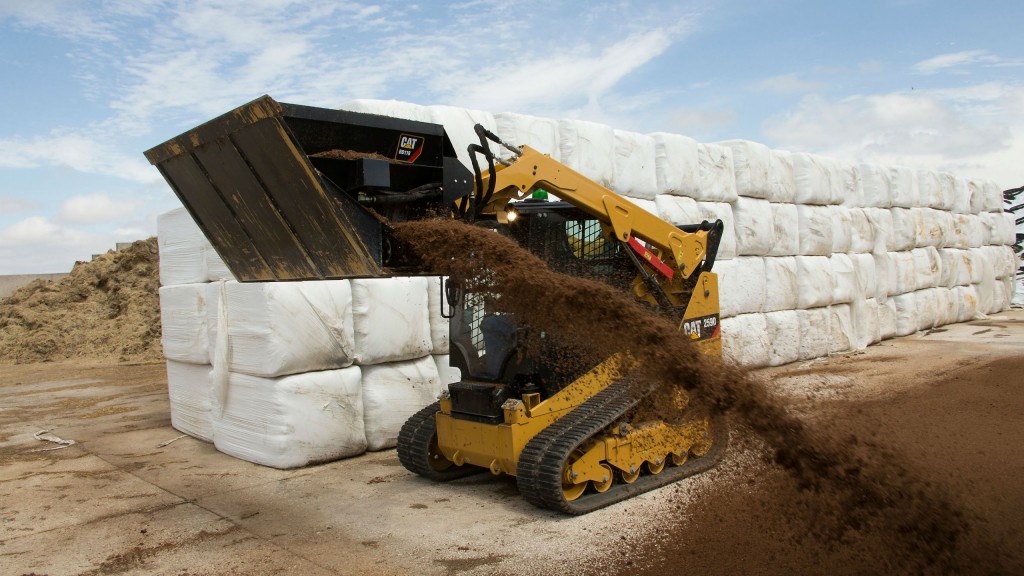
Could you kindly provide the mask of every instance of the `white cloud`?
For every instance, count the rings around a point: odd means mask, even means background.
[[[61,204],[58,218],[61,222],[73,224],[96,224],[110,222],[122,219],[135,213],[140,205],[136,202],[121,200],[114,200],[106,193],[95,193],[97,194],[78,195],[67,199]]]
[[[958,73],[965,73],[963,68],[971,65],[980,64],[1000,67],[1019,66],[1024,65],[1024,60],[1005,59],[992,54],[986,50],[970,50],[943,54],[915,63],[911,68],[916,74],[931,75],[943,71],[951,71],[955,69]]]
[[[953,89],[850,96],[834,100],[813,96],[804,97],[796,107],[767,119],[762,126],[763,132],[776,146],[855,159],[904,164],[925,168],[951,170],[995,179],[1006,187],[1024,179],[1019,160],[1024,156],[1024,107],[1020,93],[1023,86],[990,83]]]
[[[84,173],[99,174],[142,183],[152,183],[160,180],[159,173],[147,165],[142,157],[130,157],[119,150],[102,136],[93,136],[70,131],[63,134],[55,133],[48,136],[37,136],[29,139],[17,138],[0,139],[0,168],[33,168],[45,166],[65,166]]]
[[[519,58],[512,64],[483,71],[473,70],[463,74],[446,76],[443,81],[434,82],[435,90],[446,92],[451,100],[465,106],[493,110],[532,110],[541,105],[550,109],[595,99],[607,93],[626,76],[661,54],[672,43],[673,38],[666,30],[656,29],[641,33],[637,33],[599,51],[593,47],[575,47],[562,52],[535,54],[527,58]]]

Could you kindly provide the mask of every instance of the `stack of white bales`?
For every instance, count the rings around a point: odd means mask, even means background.
[[[426,277],[320,281],[236,283],[188,213],[182,208],[163,214],[157,222],[161,256],[161,307],[164,354],[167,360],[172,425],[183,432],[214,443],[219,451],[250,461],[279,468],[295,467],[393,447],[400,427],[407,417],[435,399],[446,385],[459,375],[448,367],[448,325],[441,313],[439,279]]]
[[[1013,218],[1003,213],[1001,192],[996,183],[906,167],[851,163],[814,155],[773,150],[761,144],[740,140],[703,144],[685,136],[667,133],[639,134],[592,122],[419,105],[393,101],[359,100],[345,104],[345,109],[442,123],[460,154],[477,138],[471,127],[478,121],[509,143],[530,145],[676,225],[719,219],[726,225],[715,269],[720,275],[722,330],[726,356],[745,366],[778,365],[861,348],[881,340],[1006,309],[1013,294]]]

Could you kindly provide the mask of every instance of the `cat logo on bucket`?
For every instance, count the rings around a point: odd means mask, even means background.
[[[399,139],[395,155],[395,160],[400,162],[411,163],[415,162],[422,153],[425,141],[425,137],[414,135],[402,134]]]

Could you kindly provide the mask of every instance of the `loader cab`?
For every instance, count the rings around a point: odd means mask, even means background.
[[[545,334],[531,334],[510,315],[496,311],[482,294],[461,294],[454,303],[450,323],[450,363],[461,370],[463,381],[450,386],[454,412],[464,418],[497,423],[502,417],[501,406],[507,398],[518,398],[525,392],[539,392],[545,399],[574,378],[563,366],[554,366],[552,359],[560,356],[558,343],[547,340]],[[515,214],[506,225],[493,224],[496,231],[509,237],[545,261],[554,270],[570,275],[595,279],[628,290],[636,271],[620,243],[606,237],[600,222],[568,202],[529,199],[511,207]],[[519,354],[525,338],[542,339],[543,354]]]

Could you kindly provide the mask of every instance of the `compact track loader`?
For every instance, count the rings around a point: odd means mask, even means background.
[[[712,270],[723,227],[721,220],[675,227],[537,150],[504,142],[478,124],[478,142],[469,147],[473,170],[460,163],[443,126],[394,118],[281,103],[265,96],[146,151],[239,282],[279,281],[429,274],[391,234],[391,223],[445,215],[499,231],[546,261],[554,271],[601,280],[617,287],[678,322],[680,331],[714,362],[721,360],[717,276]],[[729,438],[723,422],[700,415],[680,421],[639,421],[631,416],[642,398],[629,389],[637,361],[622,353],[573,371],[559,369],[555,355],[521,345],[524,329],[512,315],[490,311],[485,300],[452,280],[441,285],[450,316],[450,359],[463,375],[439,400],[408,419],[398,437],[397,455],[407,469],[433,480],[448,480],[484,471],[515,476],[522,495],[533,504],[571,514],[585,513],[704,470],[716,464]],[[688,401],[684,388],[676,385],[678,403]]]

